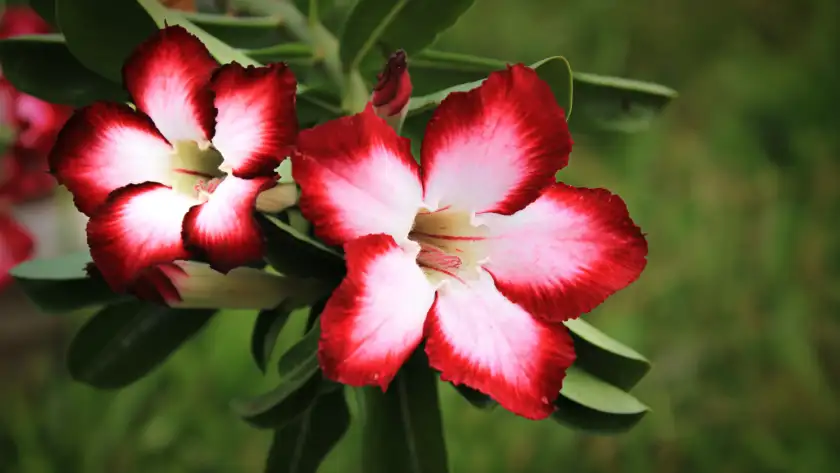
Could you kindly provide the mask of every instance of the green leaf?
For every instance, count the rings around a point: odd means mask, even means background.
[[[408,104],[409,112],[403,126],[403,135],[411,139],[412,152],[415,158],[419,157],[420,147],[426,126],[432,115],[435,108],[452,92],[463,92],[471,90],[481,85],[487,75],[487,72],[476,72],[481,78],[471,82],[455,85],[443,90],[423,96],[413,97]],[[572,105],[572,72],[567,60],[559,56],[554,56],[537,62],[529,66],[535,69],[540,77],[548,83],[559,105],[566,111],[567,119],[571,113]],[[469,59],[474,62],[476,66],[488,67],[493,62],[486,63],[481,59]],[[454,58],[447,55],[447,59],[454,63],[455,59],[465,61],[467,56],[459,55]],[[412,64],[410,65],[412,77],[416,74]]]
[[[239,17],[227,15],[206,13],[178,12],[183,18],[200,27],[205,31],[227,44],[235,48],[262,48],[290,41],[290,36],[285,32],[282,19],[279,15],[275,16],[261,16]]]
[[[0,61],[3,66],[3,75],[19,90],[49,102],[74,106],[83,106],[97,100],[125,101],[128,97],[125,91],[118,85],[101,77],[81,64],[70,52],[61,35],[42,35],[20,36],[8,39],[0,40]]]
[[[56,15],[58,24],[65,37],[70,50],[86,67],[115,82],[120,83],[123,63],[138,44],[147,38],[157,30],[156,24],[135,0],[113,0],[105,2],[98,0],[56,0]]]
[[[345,273],[345,268],[342,254],[312,239],[272,216],[261,215],[257,217],[267,241],[267,260],[275,270],[286,275],[302,277],[317,277],[332,281],[340,281]]]
[[[426,364],[421,351],[415,358],[406,363],[384,393],[377,387],[363,388],[365,420],[363,431],[363,470],[367,473],[390,473],[395,472],[418,473],[447,473],[448,467],[437,388],[437,376]]]
[[[279,428],[299,418],[313,403],[318,393],[321,382],[317,354],[320,331],[317,325],[282,356],[278,364],[280,379],[279,384],[272,391],[250,399],[239,399],[232,401],[231,405],[234,411],[250,424],[260,428]]]
[[[574,74],[575,84],[575,92],[579,106],[575,118],[570,124],[575,125],[578,129],[611,132],[632,133],[645,130],[666,105],[678,95],[674,90],[661,85],[633,80],[578,72]]]
[[[125,61],[137,46],[165,25],[180,25],[198,37],[205,45],[213,56],[222,63],[237,62],[244,65],[256,65],[254,61],[244,54],[219,40],[186,19],[181,12],[167,9],[156,0],[110,0],[106,2],[99,0],[56,0],[56,9],[57,19],[71,52],[88,68],[115,82],[121,82],[121,71]]]
[[[253,49],[243,49],[242,52],[258,62],[264,63],[286,61],[292,66],[297,65],[312,67],[315,63],[312,48],[305,43],[287,42],[288,43],[278,44],[272,46]],[[304,70],[299,71],[304,73]]]
[[[68,353],[68,369],[74,379],[99,389],[112,389],[124,387],[145,376],[178,349],[182,344],[201,330],[217,311],[213,310],[180,310],[136,300],[130,300],[107,307],[96,314],[81,328],[72,341]]]
[[[127,298],[127,296],[114,293],[102,279],[89,277],[85,270],[86,265],[92,262],[89,252],[85,250],[53,258],[46,258],[30,260],[12,269],[10,274],[28,297],[41,309],[47,312],[64,312],[111,302]]]
[[[574,364],[603,380],[625,391],[632,389],[647,373],[650,369],[650,362],[643,356],[631,348],[615,340],[581,319],[575,319],[564,322],[574,339],[575,350],[577,357]]]
[[[537,71],[539,77],[546,81],[554,94],[558,104],[566,111],[567,117],[571,114],[572,104],[572,72],[567,60],[560,56],[554,56],[539,61],[529,66]],[[409,105],[409,116],[422,113],[435,108],[452,92],[463,92],[471,90],[481,85],[486,77],[486,72],[481,79],[466,83],[456,85],[441,91],[424,96],[411,98]]]
[[[677,94],[674,90],[661,85],[628,79],[604,76],[576,71],[573,76],[575,115],[569,122],[573,132],[581,131],[631,132],[641,131],[648,127],[651,121]],[[426,49],[410,60],[410,69],[416,95],[429,95],[431,91],[444,89],[468,82],[482,80],[490,72],[506,68],[507,61]]]
[[[559,397],[555,402],[557,409],[552,417],[555,421],[575,429],[598,434],[612,434],[624,432],[636,425],[650,409],[630,394],[598,378],[573,365],[567,371]]]
[[[258,314],[252,333],[251,340],[251,352],[256,364],[262,372],[266,372],[266,365],[271,356],[278,337],[280,333],[288,321],[290,316],[294,310],[294,306],[289,299],[276,308],[262,311]]]
[[[300,418],[275,431],[266,466],[265,473],[316,473],[320,464],[348,430],[350,425],[350,414],[342,388],[319,396],[317,400]]]
[[[362,66],[365,58],[371,56],[375,59],[369,62],[372,68],[377,69],[381,67],[381,60],[396,49],[403,49],[410,55],[423,49],[433,43],[439,34],[455,24],[458,18],[469,9],[474,0],[427,0],[423,1],[395,0],[359,0],[350,14],[340,41],[341,46],[340,57],[347,70],[368,69]]]

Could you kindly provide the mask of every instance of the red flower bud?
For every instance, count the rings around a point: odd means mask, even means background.
[[[377,76],[378,82],[374,89],[371,101],[378,116],[385,118],[400,115],[407,106],[412,90],[412,85],[406,62],[406,55],[403,50],[399,50],[391,55],[383,71]]]

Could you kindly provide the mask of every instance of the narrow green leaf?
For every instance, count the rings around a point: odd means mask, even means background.
[[[275,270],[283,274],[301,277],[318,277],[333,281],[339,281],[345,273],[344,263],[342,254],[312,239],[272,216],[261,215],[257,217],[267,241],[267,260]]]
[[[650,409],[630,394],[596,377],[577,367],[568,368],[560,395],[555,402],[557,409],[552,416],[557,422],[575,429],[598,434],[613,434],[627,431],[637,424]]]
[[[433,43],[439,34],[453,26],[459,17],[469,9],[475,0],[431,0],[419,1],[397,0],[359,0],[349,16],[341,40],[341,58],[345,66],[349,69],[375,70],[381,67],[381,61],[396,49],[404,49],[410,56]],[[372,57],[370,61],[365,61],[366,57]]]
[[[529,66],[537,71],[539,76],[548,83],[554,94],[558,104],[566,111],[567,117],[571,114],[573,93],[572,92],[572,72],[567,60],[560,56],[554,56],[539,61]],[[488,74],[484,73],[481,79],[467,83],[459,84],[438,92],[423,96],[412,98],[409,104],[409,116],[420,113],[434,108],[452,92],[462,92],[471,90],[481,85]],[[415,71],[411,70],[412,76]]]
[[[92,317],[78,332],[71,343],[68,354],[68,369],[74,379],[99,389],[112,389],[124,387],[144,377],[205,326],[217,311],[211,310],[180,310],[136,300],[130,300],[106,307]]]
[[[463,92],[471,90],[481,85],[489,72],[474,72],[480,79],[465,83],[455,85],[443,90],[423,96],[413,97],[409,103],[409,113],[404,123],[402,134],[411,139],[412,152],[416,159],[419,155],[420,148],[426,125],[430,119],[435,108],[452,92]],[[567,119],[571,113],[572,105],[572,72],[567,60],[559,55],[538,61],[530,66],[536,70],[539,76],[549,84],[559,105],[565,110]],[[469,67],[485,64],[482,67],[489,67],[493,60],[471,59],[474,63],[468,63]],[[447,56],[448,61],[466,60],[464,56],[460,55],[454,58]],[[412,77],[415,75],[414,62],[410,66]],[[501,68],[505,67],[504,63]]]
[[[587,371],[597,377],[625,391],[632,389],[647,373],[650,369],[650,362],[643,356],[631,348],[615,340],[581,319],[575,319],[564,322],[574,339],[575,351],[577,355],[575,365]]]
[[[255,362],[262,372],[266,372],[266,364],[270,358],[277,341],[278,336],[288,321],[290,316],[294,310],[294,306],[288,301],[286,301],[278,307],[273,309],[261,311],[258,315],[251,336],[251,352]]]
[[[234,400],[231,404],[234,411],[250,424],[260,428],[279,428],[299,418],[314,402],[321,383],[317,353],[320,330],[316,326],[282,356],[278,364],[280,379],[279,384],[271,391],[255,398]]]
[[[315,402],[300,418],[275,431],[264,473],[316,473],[319,466],[348,430],[350,425],[350,414],[342,388],[320,395]]]
[[[619,132],[634,132],[643,130],[648,127],[651,121],[677,94],[674,90],[658,84],[575,71],[573,78],[575,116],[569,123],[573,131],[591,132],[596,131]],[[436,90],[444,89],[468,82],[482,80],[489,72],[506,68],[507,61],[426,49],[410,60],[410,67],[416,95],[427,95]]]
[[[85,271],[85,266],[92,262],[89,251],[85,250],[53,258],[47,258],[30,260],[12,269],[10,274],[28,297],[40,308],[47,312],[64,312],[125,299],[127,296],[114,293],[103,280],[89,277]]]
[[[74,106],[83,106],[98,100],[125,101],[128,95],[119,85],[107,80],[85,67],[70,53],[62,35],[42,35],[20,36],[8,39],[0,40],[0,61],[3,66],[3,75],[19,90],[49,102]]]
[[[674,90],[661,85],[628,79],[603,76],[587,73],[575,73],[575,90],[579,104],[578,115],[572,123],[580,129],[612,132],[631,133],[645,130],[650,123],[677,94]]]
[[[236,48],[263,48],[290,41],[292,39],[285,30],[281,16],[263,16],[237,17],[228,15],[205,13],[179,12],[184,18],[230,46]]]
[[[448,464],[437,391],[437,376],[426,364],[421,355],[405,364],[384,393],[377,387],[364,388],[364,404],[365,420],[363,434],[363,470],[367,473],[390,473],[395,472],[418,473],[447,473]]]
[[[251,49],[243,49],[242,52],[258,62],[264,63],[284,61],[288,62],[292,65],[297,64],[309,66],[313,66],[315,62],[312,49],[310,46],[304,43],[291,42],[281,44],[277,44],[267,47]]]
[[[358,69],[363,59],[374,47],[376,43],[404,7],[408,4],[410,0],[358,0],[345,24],[344,30],[340,40],[340,58],[346,70],[354,70]]]

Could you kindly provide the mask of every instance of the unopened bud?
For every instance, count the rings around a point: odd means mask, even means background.
[[[398,131],[407,113],[409,100],[412,92],[411,80],[408,71],[405,51],[399,50],[391,55],[383,71],[377,76],[378,80],[373,92],[371,100],[375,113],[386,121]]]

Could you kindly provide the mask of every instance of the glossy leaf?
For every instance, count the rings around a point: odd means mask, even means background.
[[[301,416],[296,420],[275,431],[266,466],[265,473],[316,473],[319,466],[348,430],[350,425],[350,414],[342,388],[318,396],[313,405]]]
[[[678,96],[674,90],[661,85],[628,79],[604,76],[586,73],[575,73],[575,90],[579,104],[578,115],[571,124],[577,123],[581,129],[628,133],[643,131],[671,100]]]
[[[650,362],[643,356],[631,348],[612,338],[581,319],[575,319],[564,322],[572,335],[577,356],[575,364],[581,368],[601,379],[625,391],[632,389],[647,373],[650,369]]]
[[[235,48],[262,48],[290,41],[291,37],[284,31],[282,18],[278,16],[260,16],[238,17],[228,15],[190,12],[178,12],[184,18],[225,43]]]
[[[282,274],[301,277],[318,277],[333,281],[340,281],[345,272],[343,255],[337,251],[315,240],[296,230],[289,225],[271,216],[260,215],[257,219],[260,224],[268,244],[266,258],[273,268]]]
[[[124,61],[137,45],[157,30],[156,25],[136,0],[112,0],[105,2],[98,0],[56,0],[56,16],[58,24],[66,39],[69,49],[86,67],[115,82],[121,82],[121,71]]]
[[[384,393],[377,387],[363,388],[365,420],[363,430],[363,471],[370,473],[410,472],[415,473],[446,473],[448,469],[447,453],[443,435],[440,406],[437,391],[437,376],[428,366],[422,352],[418,352],[415,358],[406,363]]]
[[[286,61],[292,66],[297,65],[313,67],[314,63],[313,52],[311,47],[305,43],[287,42],[266,47],[251,49],[243,49],[242,52],[256,61],[263,63]]]
[[[452,92],[463,92],[471,90],[481,85],[489,72],[480,72],[480,79],[471,82],[455,85],[443,90],[423,96],[413,97],[409,103],[409,113],[403,125],[402,134],[411,139],[412,152],[415,157],[419,156],[420,148],[426,125],[431,118],[435,108]],[[559,55],[539,61],[529,66],[535,69],[540,77],[548,83],[552,90],[558,103],[567,113],[568,119],[572,108],[572,72],[567,60]],[[414,65],[409,65],[413,79],[415,76]],[[464,58],[458,54],[457,59]],[[504,69],[505,64],[499,69]],[[486,63],[486,67],[492,63]]]
[[[340,43],[340,57],[346,69],[366,69],[362,65],[366,57],[371,56],[375,59],[370,62],[375,70],[382,66],[380,62],[396,49],[404,49],[410,55],[432,44],[439,34],[451,27],[464,12],[472,5],[474,0],[429,0],[421,1],[399,0],[359,0],[347,20]]]
[[[59,25],[64,34],[70,50],[84,65],[113,81],[120,82],[123,63],[135,47],[165,25],[180,25],[198,37],[207,47],[213,56],[222,63],[237,62],[244,65],[252,65],[257,63],[246,55],[222,42],[185,18],[181,12],[167,9],[156,0],[110,0],[106,2],[99,0],[56,0],[56,12]]]
[[[628,79],[604,76],[581,72],[574,72],[573,79],[575,113],[569,124],[573,131],[634,132],[644,130],[650,122],[678,94],[673,90],[661,85]],[[507,61],[426,49],[410,60],[410,67],[416,95],[422,95],[468,82],[482,80],[491,71],[503,69],[507,65]]]
[[[101,77],[81,64],[70,52],[60,34],[21,36],[0,40],[0,60],[3,66],[3,75],[19,90],[49,102],[74,106],[83,106],[98,100],[108,100],[121,101],[126,100],[127,94],[119,85]]]
[[[127,296],[114,293],[102,279],[88,277],[85,269],[86,265],[92,262],[89,252],[86,250],[57,257],[29,260],[12,269],[10,273],[31,301],[41,309],[48,312],[64,312],[111,302],[127,298]]]
[[[276,388],[269,392],[251,399],[240,399],[232,401],[232,408],[249,423],[259,428],[279,428],[299,418],[312,404],[319,390],[321,382],[317,353],[320,329],[316,326],[282,356],[278,364],[280,380]]]
[[[590,433],[611,434],[625,432],[637,424],[650,409],[630,394],[590,374],[578,367],[572,366],[567,371],[559,397],[555,402],[557,409],[552,417],[561,424]]]
[[[136,300],[130,300],[106,307],[92,317],[78,332],[71,343],[67,357],[68,369],[74,379],[97,388],[112,389],[124,387],[144,377],[173,353],[185,342],[200,331],[210,321],[216,310],[190,310],[176,309]]]
[[[251,350],[252,356],[259,369],[264,372],[266,371],[266,364],[270,358],[277,341],[278,336],[288,321],[290,316],[294,310],[294,308],[290,301],[286,301],[277,308],[268,310],[264,310],[259,313],[255,322],[251,337]]]

